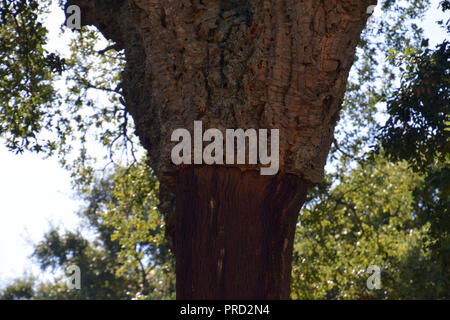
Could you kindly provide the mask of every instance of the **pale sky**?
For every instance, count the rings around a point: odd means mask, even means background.
[[[35,274],[39,275],[39,269],[32,262],[29,257],[33,250],[32,243],[36,243],[42,239],[43,235],[49,228],[51,224],[73,230],[78,222],[78,218],[75,214],[81,203],[73,198],[73,193],[70,182],[70,173],[60,167],[56,158],[43,160],[41,156],[29,153],[15,155],[7,150],[2,140],[0,142],[0,288],[13,278],[22,276],[25,271],[31,271]],[[431,47],[442,42],[446,34],[434,23],[439,17],[443,17],[443,13],[436,9],[440,0],[433,0],[432,8],[423,24],[426,36],[430,38]],[[50,28],[50,47],[62,52],[67,50],[66,41],[58,37],[59,27],[64,20],[62,11],[55,7],[46,25]],[[450,19],[448,13],[445,18]]]

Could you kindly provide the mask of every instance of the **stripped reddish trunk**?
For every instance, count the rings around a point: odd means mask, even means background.
[[[288,299],[290,294],[290,280],[293,239],[299,210],[305,199],[307,190],[307,183],[293,175],[261,176],[258,171],[242,171],[236,168],[218,167],[191,167],[181,170],[177,177],[176,196],[177,201],[175,239],[177,286],[177,299]]]

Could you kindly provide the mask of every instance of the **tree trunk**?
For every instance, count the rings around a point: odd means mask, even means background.
[[[177,298],[182,299],[288,299],[290,294],[290,279],[293,240],[299,209],[306,198],[307,182],[293,175],[262,176],[256,171],[242,171],[238,168],[212,167],[187,167],[178,173],[176,181],[176,200],[177,198],[175,241],[177,288]]]
[[[350,70],[359,38],[368,17],[367,9],[375,0],[163,0],[68,0],[66,6],[76,4],[82,8],[82,24],[92,24],[98,27],[105,37],[116,42],[117,47],[125,50],[127,64],[122,76],[126,108],[135,121],[136,133],[149,154],[150,164],[161,180],[161,210],[165,216],[168,239],[173,241],[177,263],[177,298],[289,298],[290,267],[294,232],[298,212],[305,198],[307,186],[321,181]],[[280,155],[279,173],[275,176],[259,176],[259,166],[176,166],[171,161],[171,133],[180,127],[193,132],[193,121],[202,121],[204,129],[217,128],[223,133],[226,129],[278,129],[280,133],[279,149]]]

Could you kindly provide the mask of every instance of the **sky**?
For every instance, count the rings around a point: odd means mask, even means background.
[[[71,180],[69,172],[61,168],[56,158],[44,159],[39,155],[28,153],[17,155],[8,151],[0,139],[0,288],[13,279],[21,276],[26,272],[30,272],[36,275],[40,274],[39,267],[29,258],[33,250],[33,245],[41,240],[45,232],[49,230],[50,225],[57,226],[62,230],[74,230],[79,221],[76,213],[82,202],[74,198],[74,193],[71,187]],[[54,6],[51,14],[45,25],[50,29],[49,38],[49,47],[62,53],[67,52],[67,39],[59,38],[59,28],[64,20],[63,11]],[[432,0],[432,7],[422,25],[425,30],[425,36],[429,37],[431,48],[443,41],[445,34],[434,22],[444,14],[437,7],[440,0]],[[41,276],[49,280],[49,273]],[[450,19],[448,13],[445,18]]]

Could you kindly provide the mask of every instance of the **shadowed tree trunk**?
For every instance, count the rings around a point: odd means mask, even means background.
[[[247,298],[268,299],[287,299],[290,293],[290,278],[293,241],[299,208],[306,198],[307,183],[293,175],[262,176],[256,171],[242,171],[235,168],[213,167],[184,168],[177,176],[176,185],[176,197],[177,201],[175,241],[177,268],[177,297],[182,299],[193,298],[197,299],[226,298],[243,299]]]
[[[375,0],[222,0],[102,0],[98,1],[74,0],[67,3],[80,5],[83,24],[96,25],[105,37],[114,41],[125,51],[127,62],[122,78],[126,108],[135,121],[136,132],[150,156],[150,164],[161,180],[161,210],[165,216],[168,236],[176,255],[177,299],[288,299],[294,231],[300,209],[305,199],[308,186],[321,181],[328,152],[330,148],[357,42],[368,18],[367,9]],[[280,169],[276,176],[260,176],[258,165],[191,165],[175,166],[171,160],[171,134],[177,128],[187,128],[192,134],[194,121],[202,121],[204,129],[280,129]]]

